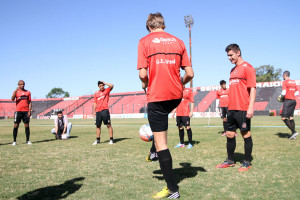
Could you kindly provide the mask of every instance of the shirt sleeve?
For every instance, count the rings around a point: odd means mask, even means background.
[[[218,99],[220,98],[219,91],[217,91],[216,96],[217,100]]]
[[[94,95],[94,103],[97,103],[96,92]]]
[[[28,101],[31,101],[31,92],[29,92],[28,97]]]
[[[137,69],[139,70],[143,68],[148,68],[148,62],[146,54],[144,45],[142,41],[139,41],[138,48],[138,54]]]
[[[244,71],[246,71],[247,87],[248,88],[256,87],[256,76],[255,69],[251,66],[246,70]]]
[[[187,51],[184,44],[183,43],[184,50],[183,48],[183,52],[181,64],[182,69],[186,66],[191,66],[190,60],[188,55],[187,52]]]
[[[282,90],[286,90],[286,82],[284,80],[282,83]]]

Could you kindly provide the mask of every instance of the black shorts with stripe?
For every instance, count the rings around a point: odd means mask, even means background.
[[[98,112],[96,112],[96,114],[95,125],[97,126],[101,126],[101,125],[103,121],[104,125],[112,124],[111,123],[109,110],[107,109],[106,109]]]
[[[28,124],[30,121],[30,117],[28,117],[28,112],[26,111],[16,111],[14,117],[14,123],[18,124],[22,121],[20,120],[23,120],[23,123]]]
[[[176,118],[177,126],[179,127],[186,126],[184,127],[190,126],[190,117],[188,116],[176,116]]]
[[[232,131],[235,132],[238,128],[242,132],[250,131],[251,127],[251,119],[250,119],[246,117],[247,113],[247,111],[231,110],[229,110],[227,114],[227,121],[228,131]]]
[[[294,112],[296,105],[296,101],[291,99],[285,99],[285,101],[283,103],[283,107],[281,116],[285,118],[293,117],[294,116]]]

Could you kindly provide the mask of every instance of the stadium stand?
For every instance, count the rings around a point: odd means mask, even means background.
[[[93,115],[93,95],[87,95],[85,96],[71,98],[41,99],[36,99],[32,100],[33,108],[33,117],[46,116],[50,116],[53,110],[62,110],[64,114],[66,114],[71,117],[74,115]],[[142,113],[146,112],[147,101],[145,92],[128,92],[126,93],[110,93],[109,110],[111,114],[119,114]],[[270,112],[279,113],[282,107],[282,103],[278,102],[277,98],[281,92],[281,86],[279,81],[275,82],[258,83],[256,101],[254,106],[255,114],[261,114],[266,115]],[[194,88],[194,112],[214,112],[218,109],[216,101],[216,91],[219,86],[209,86],[207,87],[202,87]],[[16,103],[8,99],[0,99],[0,118],[13,117]],[[296,109],[300,109],[300,96],[296,97],[297,104]],[[300,90],[300,85],[298,85],[298,90]]]

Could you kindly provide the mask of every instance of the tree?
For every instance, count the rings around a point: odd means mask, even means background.
[[[273,66],[269,65],[265,65],[255,68],[256,72],[256,81],[259,82],[264,82],[279,81],[282,74],[282,69],[280,68],[275,69]]]
[[[68,97],[70,96],[68,92],[65,91],[61,88],[53,88],[46,96],[46,98],[55,98]]]

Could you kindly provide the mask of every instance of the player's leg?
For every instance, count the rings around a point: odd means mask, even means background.
[[[26,144],[30,145],[32,144],[29,139],[30,139],[30,129],[29,125],[30,121],[30,117],[28,116],[28,112],[23,112],[22,118],[24,123],[26,138]]]
[[[110,115],[109,111],[107,110],[103,110],[102,112],[102,116],[104,124],[107,126],[109,132],[110,140],[109,144],[113,144],[113,129],[111,124]]]
[[[184,128],[182,118],[184,117],[180,116],[176,116],[177,125],[179,133],[180,143],[179,143],[173,148],[185,147],[184,142]]]
[[[102,119],[101,115],[101,111],[99,112],[97,112],[95,116],[96,117],[95,121],[96,129],[96,141],[91,145],[95,145],[100,143],[101,129]]]
[[[18,132],[19,125],[21,121],[21,119],[20,112],[15,112],[14,117],[14,122],[13,137],[13,141],[12,145],[15,146],[16,144],[16,140]]]
[[[187,149],[191,149],[193,147],[192,142],[192,130],[190,124],[190,117],[186,116],[184,120],[185,125],[187,132],[189,144],[188,143]]]
[[[109,131],[110,140],[109,144],[113,144],[113,129],[111,125],[112,124],[107,124],[107,127]]]
[[[158,160],[157,152],[155,144],[154,136],[153,135],[152,144],[152,145],[150,149],[150,153],[149,151],[147,158],[146,156],[146,160],[147,162],[156,161]]]
[[[290,117],[289,112],[290,114],[289,108],[290,100],[285,100],[283,104],[282,112],[281,117],[282,120],[291,131],[293,135],[293,128],[291,124],[290,125],[290,120],[288,118]]]
[[[228,111],[227,119],[228,127],[226,135],[227,141],[226,145],[227,153],[227,157],[225,161],[221,164],[217,165],[216,168],[221,168],[234,167],[235,165],[234,158],[234,154],[236,146],[236,137],[235,139],[236,129],[237,129],[235,115],[236,111],[232,110],[230,111]]]
[[[162,198],[167,197],[176,199],[180,197],[178,190],[178,186],[175,179],[173,172],[172,161],[172,157],[169,150],[167,146],[167,141],[168,119],[168,115],[172,110],[178,106],[181,101],[181,99],[176,100],[161,102],[148,103],[148,115],[149,123],[154,135],[156,148],[161,169],[165,180],[167,184],[167,188],[166,188],[152,197],[157,198]]]
[[[70,133],[72,128],[72,123],[70,122],[68,122],[67,127],[67,132],[66,132],[68,139],[70,137]]]
[[[289,111],[289,122],[291,126],[291,129],[292,133],[291,137],[288,138],[291,139],[296,139],[296,137],[298,134],[296,130],[295,129],[295,122],[293,116],[294,116],[294,112],[296,104],[296,101],[294,100],[292,101],[291,102],[291,103]]]

